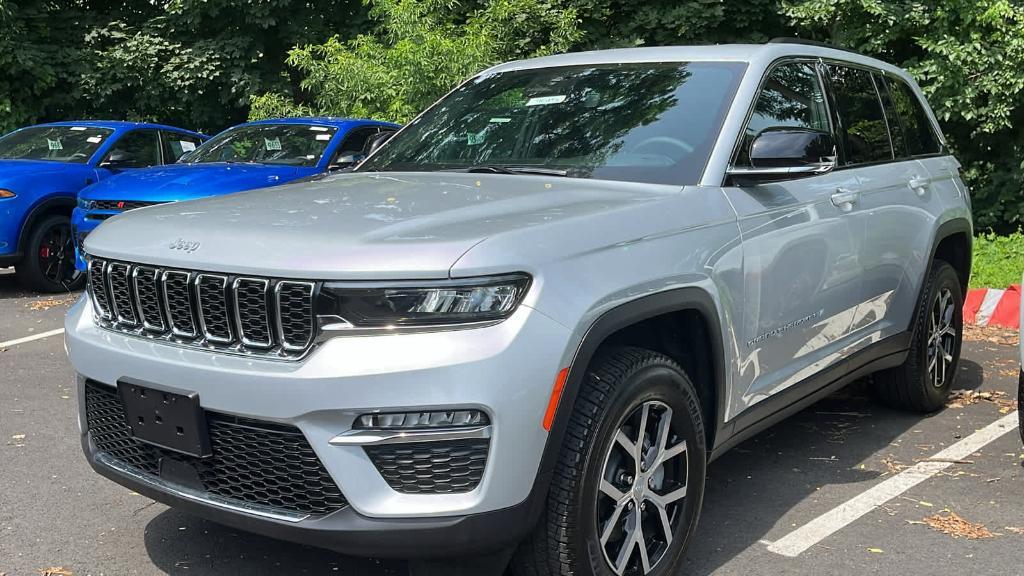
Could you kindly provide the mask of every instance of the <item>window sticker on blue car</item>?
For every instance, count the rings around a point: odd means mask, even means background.
[[[183,140],[179,142],[181,149],[183,153],[194,151],[196,148],[196,144],[193,142]]]
[[[87,129],[87,127],[71,127],[70,130],[73,131],[86,131]]]
[[[321,141],[328,141],[331,139],[331,135],[327,134],[320,134],[316,135],[316,140]]]
[[[317,126],[311,126],[308,128],[312,131],[324,132],[329,131],[329,128],[325,127]]]
[[[92,137],[88,137],[87,140],[88,143],[96,144],[101,142],[103,138],[101,137],[103,136],[94,136]]]
[[[63,148],[60,140],[47,139],[48,147],[49,150],[57,151],[58,150],[63,150]]]
[[[279,138],[264,138],[265,142],[265,149],[269,151],[278,151],[282,150],[282,146]]]
[[[511,122],[511,118],[499,117],[494,117],[496,118],[492,118],[488,121],[491,123],[506,123]]]
[[[486,130],[476,133],[467,133],[467,145],[472,146],[482,144],[484,143],[486,134]]]
[[[554,95],[552,96],[534,97],[529,99],[526,104],[526,106],[533,106],[555,104],[561,103],[566,100],[567,96],[563,95]]]

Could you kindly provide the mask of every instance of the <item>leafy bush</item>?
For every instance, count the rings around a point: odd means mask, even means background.
[[[970,284],[971,288],[1004,288],[1012,284],[1020,284],[1024,270],[1024,234],[1019,230],[1009,235],[998,235],[991,232],[979,235],[974,241],[972,272]]]

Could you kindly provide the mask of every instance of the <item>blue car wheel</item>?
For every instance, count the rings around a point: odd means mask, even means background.
[[[15,267],[20,282],[30,289],[46,292],[62,292],[80,289],[84,281],[84,274],[75,269],[75,254],[70,221],[67,216],[53,215],[43,219],[37,223],[28,236],[28,241],[22,261]]]

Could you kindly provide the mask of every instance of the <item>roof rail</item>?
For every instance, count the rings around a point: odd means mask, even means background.
[[[832,49],[857,54],[861,54],[858,51],[848,48],[838,46],[820,41],[795,37],[777,37],[770,40],[767,44],[791,44],[813,46]]]

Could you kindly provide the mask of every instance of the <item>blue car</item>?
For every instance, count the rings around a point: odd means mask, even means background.
[[[86,264],[78,249],[87,235],[106,219],[124,211],[161,203],[180,201],[279,185],[305,177],[350,167],[360,160],[367,141],[380,139],[397,130],[399,125],[375,121],[334,118],[289,118],[258,121],[235,126],[217,135],[173,165],[125,174],[100,182],[81,191],[73,216],[77,269],[84,272]]]
[[[105,121],[83,121],[44,124],[20,129],[0,137],[0,268],[15,266],[18,278],[27,288],[48,292],[78,289],[85,279],[75,267],[70,219],[78,192],[84,187],[134,169],[176,162],[182,155],[194,149],[206,139],[202,134],[169,126],[144,123]]]

